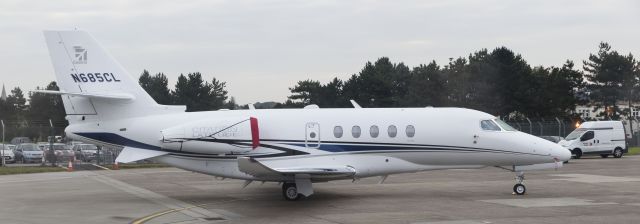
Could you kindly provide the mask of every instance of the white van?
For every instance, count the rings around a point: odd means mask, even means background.
[[[627,153],[628,149],[626,145],[625,130],[621,121],[591,121],[583,123],[563,140],[557,143],[570,150],[576,159],[579,159],[582,155],[589,154],[599,154],[603,159],[611,155],[617,158],[622,157],[623,153]]]

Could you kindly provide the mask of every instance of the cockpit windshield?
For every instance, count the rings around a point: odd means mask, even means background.
[[[482,120],[480,123],[482,130],[491,131],[516,131],[516,129],[512,127],[505,122],[499,119],[495,119],[491,120]]]
[[[508,131],[515,131],[518,130],[509,125],[505,122],[499,119],[495,119],[495,121],[503,130]]]
[[[482,130],[491,131],[501,131],[500,127],[494,122],[491,120],[482,120],[480,123]]]
[[[586,129],[585,129],[580,128],[576,129],[568,135],[565,139],[566,140],[573,140],[579,138],[583,133],[587,131]]]

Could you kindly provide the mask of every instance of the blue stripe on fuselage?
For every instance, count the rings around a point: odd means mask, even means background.
[[[112,144],[131,147],[144,149],[155,150],[160,150],[160,147],[151,145],[133,140],[129,139],[113,133],[99,132],[83,132],[81,133],[74,133],[74,134],[99,141]]]
[[[396,146],[378,145],[359,145],[337,144],[330,144],[322,143],[318,148],[319,150],[331,152],[343,152],[366,151],[371,151],[388,150],[411,149],[415,147]],[[306,147],[306,144],[287,144],[290,145],[302,147]]]

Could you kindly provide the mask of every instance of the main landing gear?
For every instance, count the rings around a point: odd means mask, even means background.
[[[518,171],[515,179],[517,183],[514,185],[513,189],[513,193],[517,195],[524,195],[526,192],[526,188],[524,184],[523,183],[525,178],[524,176],[524,172],[520,171]]]
[[[297,187],[295,183],[286,183],[286,182],[282,184],[282,190],[283,196],[286,200],[290,201],[294,201],[299,199],[303,197],[303,195],[299,193]]]

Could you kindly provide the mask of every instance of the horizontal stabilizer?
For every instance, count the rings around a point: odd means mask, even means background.
[[[116,162],[123,163],[127,163],[156,157],[168,154],[168,152],[159,151],[143,149],[130,147],[124,147],[124,148],[120,153],[116,159]]]
[[[65,95],[81,97],[92,98],[106,99],[115,100],[132,100],[136,99],[132,95],[124,93],[96,93],[80,92],[76,92],[72,93],[63,91],[43,90],[33,90],[29,92],[38,93],[48,94],[61,95]]]

